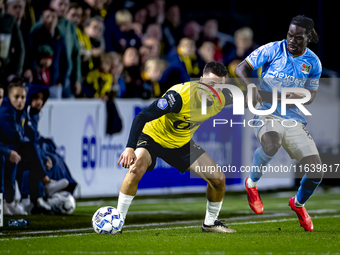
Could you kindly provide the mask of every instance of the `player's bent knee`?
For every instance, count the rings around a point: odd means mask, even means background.
[[[147,161],[142,159],[140,159],[136,161],[136,163],[131,166],[127,174],[129,175],[129,180],[130,178],[131,182],[139,182],[139,181],[143,176],[148,168]]]
[[[220,177],[208,179],[208,180],[215,189],[223,189],[225,186],[225,177],[220,176]]]
[[[268,144],[262,145],[263,149],[264,152],[269,156],[273,156],[277,153],[281,146],[281,144],[277,143],[270,143],[272,144]]]

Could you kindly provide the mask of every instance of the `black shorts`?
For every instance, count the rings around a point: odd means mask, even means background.
[[[143,148],[147,149],[151,156],[152,162],[150,166],[148,167],[147,172],[149,172],[153,170],[155,166],[157,157],[161,158],[167,163],[173,167],[177,169],[183,174],[191,165],[197,159],[204,153],[205,153],[204,149],[203,149],[192,140],[190,142],[179,148],[171,149],[162,147],[161,145],[157,143],[149,136],[143,133],[139,137],[136,148]]]

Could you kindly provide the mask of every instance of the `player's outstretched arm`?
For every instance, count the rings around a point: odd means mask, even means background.
[[[118,165],[119,165],[121,161],[121,163],[124,168],[129,168],[130,166],[131,165],[135,163],[137,157],[136,156],[134,152],[134,148],[127,147],[124,151],[120,156],[119,160],[118,161]]]
[[[253,82],[248,78],[248,74],[252,71],[252,69],[249,65],[244,59],[236,68],[235,70],[235,74],[239,80],[241,84],[245,86],[246,87],[251,84],[253,84]],[[263,107],[262,99],[261,95],[259,93],[257,87],[253,88],[252,99],[252,100],[254,108],[258,101]],[[245,99],[245,107],[248,107],[247,103],[248,99],[248,92]]]
[[[182,106],[182,99],[180,95],[175,91],[169,90],[163,97],[156,100],[138,114],[134,119],[131,127],[127,145],[126,148],[119,158],[118,165],[122,162],[122,167],[129,168],[133,164],[136,159],[136,156],[134,152],[139,137],[146,123],[155,119],[159,118],[164,115],[168,113],[173,112],[177,113],[181,110]]]

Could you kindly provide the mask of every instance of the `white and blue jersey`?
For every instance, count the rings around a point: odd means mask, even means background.
[[[316,54],[306,47],[302,53],[298,55],[293,55],[288,51],[286,40],[272,42],[262,46],[251,53],[246,59],[246,61],[254,71],[262,66],[261,81],[261,90],[272,92],[275,86],[280,93],[282,88],[292,87],[293,88],[304,88],[310,91],[317,91],[319,84],[319,80],[322,71],[322,67],[319,59]],[[297,107],[287,107],[286,115],[281,115],[281,105],[279,102],[277,108],[272,114],[286,119],[291,119],[306,124],[306,121],[301,112]],[[263,106],[258,107],[257,109],[262,110],[271,109],[271,104],[267,102],[263,102]]]

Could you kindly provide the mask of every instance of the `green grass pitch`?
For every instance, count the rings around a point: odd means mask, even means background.
[[[0,228],[0,254],[161,254],[249,254],[340,254],[340,194],[331,190],[321,192],[320,188],[307,203],[306,207],[313,220],[314,226],[314,232],[306,232],[300,226],[297,218],[288,205],[288,199],[296,193],[289,191],[263,194],[264,215],[255,215],[249,207],[244,193],[226,193],[219,219],[226,219],[226,225],[238,231],[232,234],[206,233],[201,232],[201,226],[205,213],[206,200],[204,194],[157,197],[136,197],[130,208],[122,234],[111,236],[100,235],[93,232],[91,225],[91,219],[94,212],[100,207],[110,205],[116,207],[117,198],[110,198],[94,200],[78,200],[76,210],[73,215],[42,215],[16,216],[4,216],[6,226],[9,219],[14,218],[25,218],[31,222],[30,226],[20,227],[6,227]]]

